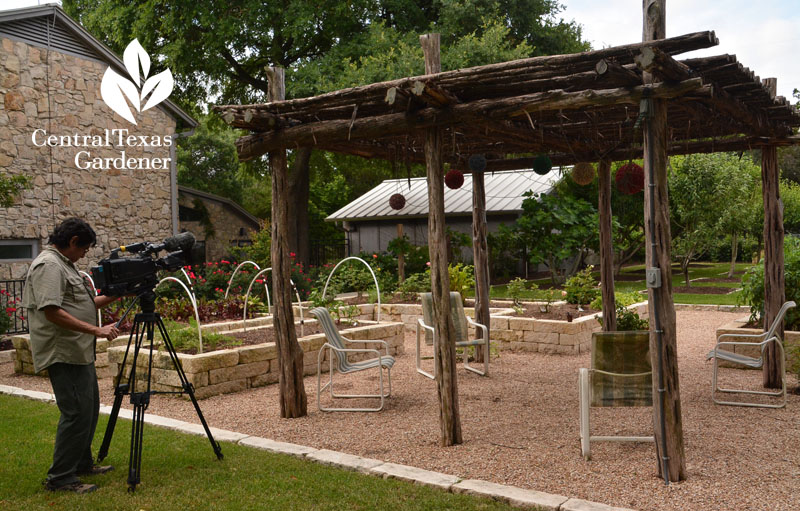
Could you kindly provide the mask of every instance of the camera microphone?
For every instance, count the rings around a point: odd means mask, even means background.
[[[163,243],[163,248],[169,252],[181,251],[188,252],[192,249],[195,244],[195,236],[190,232],[184,232],[174,236],[166,238]]]

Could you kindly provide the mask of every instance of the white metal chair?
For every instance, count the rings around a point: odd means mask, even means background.
[[[325,334],[327,342],[320,348],[318,356],[317,387],[317,404],[320,411],[358,411],[369,412],[380,411],[384,406],[385,398],[391,396],[391,369],[395,362],[395,358],[389,355],[388,342],[381,340],[355,340],[347,339],[339,333],[327,309],[321,306],[310,311],[316,317]],[[335,394],[333,388],[333,381],[334,369],[343,374],[353,373],[374,368],[379,370],[379,394]],[[380,398],[380,406],[373,408],[344,408],[322,407],[320,399],[321,393],[327,388],[332,398]],[[329,380],[325,385],[321,385],[321,366],[326,349],[329,354]],[[349,361],[347,355],[351,353],[374,353],[377,357],[356,362]],[[347,344],[364,344],[377,343],[383,346],[385,354],[377,349],[369,348],[346,348]],[[388,392],[384,393],[383,369],[387,369]],[[336,366],[333,365],[336,358]]]
[[[482,376],[487,376],[489,367],[489,351],[490,343],[486,326],[476,322],[465,314],[460,294],[456,292],[450,292],[450,299],[451,314],[454,322],[456,337],[455,346],[464,348],[464,365],[466,369]],[[423,313],[423,318],[418,319],[416,331],[416,366],[417,372],[434,380],[437,357],[436,343],[438,342],[438,336],[434,326],[433,298],[431,293],[422,293],[421,297]],[[425,331],[426,343],[434,345],[434,373],[429,373],[421,368],[421,333]],[[484,353],[484,370],[472,367],[468,364],[469,354],[468,346],[475,346],[476,350],[483,345]],[[476,328],[476,334],[479,329],[482,333],[477,339],[469,339],[468,325]]]
[[[785,370],[786,360],[783,344],[777,333],[778,327],[782,322],[788,310],[796,306],[794,301],[785,302],[768,330],[760,334],[723,334],[718,337],[715,347],[707,355],[706,359],[713,359],[712,380],[712,399],[716,404],[738,406],[773,408],[783,408],[786,404],[786,383]],[[718,386],[718,362],[721,360],[738,364],[757,369],[763,367],[764,359],[764,352],[768,344],[774,342],[777,346],[780,360],[781,388],[776,391],[762,391],[743,389],[726,388]],[[716,397],[717,392],[757,395],[782,398],[778,403],[765,403],[742,401],[727,401],[721,400]],[[759,348],[760,356],[757,358],[733,351],[722,349],[721,346],[741,347],[750,346]],[[736,339],[749,339],[749,341],[742,342],[722,340],[727,338]]]
[[[580,436],[582,456],[587,460],[591,458],[590,443],[598,441],[619,441],[654,442],[654,436],[593,436],[590,431],[590,407],[652,406],[652,373],[649,352],[649,331],[620,331],[618,332],[595,332],[592,336],[591,368],[579,368],[579,377]]]

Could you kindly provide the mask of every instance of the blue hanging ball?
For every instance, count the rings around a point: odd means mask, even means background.
[[[533,171],[540,175],[545,175],[549,173],[552,168],[552,162],[548,155],[539,155],[534,159],[533,164]]]

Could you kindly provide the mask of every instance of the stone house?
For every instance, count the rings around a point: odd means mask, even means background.
[[[192,258],[193,263],[215,261],[230,257],[230,246],[244,247],[251,244],[251,233],[259,231],[260,221],[237,203],[229,199],[180,185],[178,189],[179,220],[180,230],[191,232],[196,238],[195,251]]]
[[[78,265],[86,269],[119,245],[142,241],[156,242],[179,232],[175,143],[198,123],[167,99],[150,108],[146,98],[134,97],[120,85],[109,93],[103,86],[104,75],[114,75],[135,87],[141,69],[143,86],[149,72],[139,51],[135,80],[122,60],[55,5],[0,11],[0,173],[5,175],[26,174],[32,179],[32,188],[23,192],[14,206],[0,210],[0,279],[23,278],[28,264],[46,244],[48,235],[57,223],[69,216],[83,217],[93,226],[98,236],[97,244]],[[114,92],[131,113],[124,117],[106,103],[104,97]],[[150,77],[163,72],[154,59]]]

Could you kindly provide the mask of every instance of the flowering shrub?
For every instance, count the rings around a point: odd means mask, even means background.
[[[219,321],[242,319],[244,303],[243,297],[231,297],[227,299],[219,298],[212,300],[208,300],[198,297],[198,314],[202,324]],[[163,319],[184,323],[194,320],[194,310],[190,301],[186,298],[171,298],[159,296],[156,301],[156,312],[160,313]],[[131,299],[126,299],[111,304],[102,310],[103,324],[116,323],[120,318],[129,304]],[[130,331],[134,320],[135,315],[138,310],[134,309],[128,315],[120,326],[121,331]],[[259,311],[258,301],[252,301],[248,306],[248,317],[254,317],[255,313]]]
[[[8,331],[13,322],[12,317],[18,312],[18,300],[12,296],[5,290],[0,290],[0,335],[1,335]],[[21,315],[19,319],[24,319]]]

